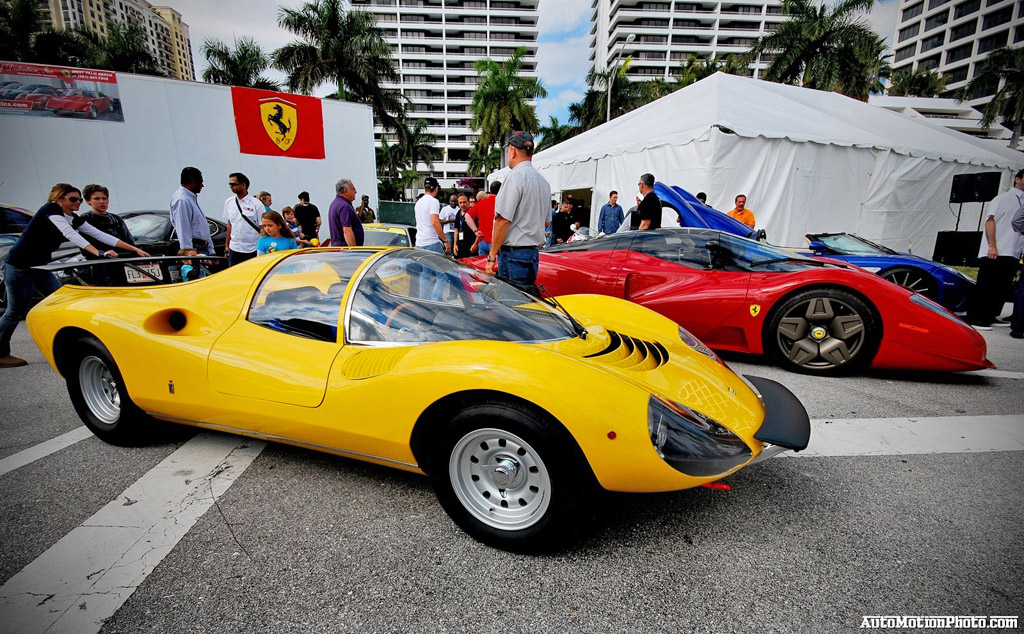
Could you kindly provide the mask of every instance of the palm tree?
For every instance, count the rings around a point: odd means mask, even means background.
[[[1024,48],[1013,48],[1001,47],[992,51],[976,68],[974,77],[961,91],[959,100],[967,100],[980,93],[987,93],[994,90],[993,98],[983,107],[981,124],[988,129],[998,118],[1013,131],[1009,147],[1017,150],[1024,123]]]
[[[841,91],[848,96],[856,98],[862,101],[867,101],[870,94],[881,94],[885,92],[885,85],[882,79],[888,79],[892,73],[892,68],[889,62],[889,55],[885,53],[888,46],[884,39],[876,34],[873,41],[865,42],[860,50],[860,57],[841,70],[845,79],[845,89]]]
[[[280,7],[278,24],[297,35],[299,39],[277,50],[274,56],[274,65],[288,75],[288,89],[308,95],[321,84],[332,82],[337,86],[336,98],[371,105],[380,121],[393,130],[397,119],[405,112],[403,97],[397,91],[383,87],[386,82],[398,83],[399,77],[392,63],[390,46],[377,26],[374,15],[362,11],[344,10],[341,0],[314,0],[297,9]]]
[[[706,58],[702,58],[695,54],[691,54],[682,67],[681,73],[676,78],[681,88],[706,78],[723,69],[724,65],[721,59],[713,57]]]
[[[470,149],[468,160],[468,172],[471,174],[477,174],[484,176],[490,173],[500,165],[501,161],[501,149],[497,146],[493,146],[481,149],[479,146],[475,146]]]
[[[433,169],[433,161],[441,158],[442,152],[437,146],[437,139],[435,135],[427,130],[427,122],[423,119],[418,119],[410,126],[408,121],[403,119],[399,121],[396,127],[400,151],[404,160],[410,167],[409,171],[413,172],[413,195],[414,199],[419,187],[415,181],[419,174],[418,167],[420,163],[425,164],[428,169]]]
[[[12,61],[34,61],[33,42],[33,35],[37,33],[42,25],[41,4],[38,0],[11,0],[7,2],[0,2],[0,59]]]
[[[486,58],[477,60],[474,66],[480,79],[472,100],[470,126],[475,131],[480,130],[479,144],[483,147],[502,143],[511,132],[518,130],[537,132],[539,125],[535,110],[528,101],[547,96],[547,92],[538,78],[522,76],[521,72],[526,49],[519,47],[505,63]]]
[[[549,124],[539,128],[540,138],[538,142],[538,147],[548,147],[556,145],[561,142],[579,134],[579,126],[568,124],[561,124],[557,117],[549,116]]]
[[[813,0],[784,0],[781,12],[792,17],[780,24],[777,30],[758,39],[747,54],[749,60],[763,53],[774,56],[764,74],[765,79],[782,83],[796,84],[814,89],[838,91],[846,94],[859,93],[866,73],[861,67],[873,63],[871,56],[878,39],[870,26],[861,18],[861,14],[869,11],[877,0],[842,0],[833,7],[828,3],[817,3]]]
[[[96,33],[82,26],[71,29],[55,29],[47,28],[35,35],[32,46],[34,52],[32,60],[39,63],[72,66],[86,68],[103,68],[104,61],[103,57],[102,42]]]
[[[205,40],[201,48],[201,54],[206,58],[208,65],[202,74],[203,81],[216,84],[258,88],[266,90],[279,90],[281,84],[260,75],[271,66],[272,61],[270,57],[253,38],[244,37],[235,41],[235,46],[233,51],[224,43],[218,40],[210,39]]]
[[[892,96],[931,97],[936,97],[944,91],[947,80],[935,70],[918,67],[912,70],[905,70],[894,75],[888,87],[888,94]]]
[[[109,25],[109,32],[107,38],[101,42],[101,68],[121,72],[154,75],[163,75],[157,64],[156,60],[148,48],[146,32],[142,26],[133,21],[122,22],[112,21]]]

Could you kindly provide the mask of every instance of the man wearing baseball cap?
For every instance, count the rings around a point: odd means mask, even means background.
[[[433,177],[428,176],[423,180],[424,194],[415,205],[416,233],[416,247],[444,254],[451,253],[451,246],[444,232],[439,218],[440,204],[437,198],[439,191],[439,182]]]
[[[538,248],[545,243],[545,228],[550,222],[549,202],[551,198],[550,184],[532,167],[532,156],[535,146],[532,134],[524,131],[515,131],[509,137],[506,144],[507,162],[511,170],[496,197],[495,210],[490,253],[487,258],[486,273],[494,274],[496,264],[498,276],[526,285],[535,285],[539,266]]]

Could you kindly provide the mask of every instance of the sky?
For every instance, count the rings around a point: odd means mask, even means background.
[[[561,123],[566,123],[568,105],[582,98],[586,89],[585,76],[589,68],[588,42],[590,25],[591,0],[540,0],[538,55],[538,73],[548,93],[538,104],[538,117],[543,126],[547,124],[549,115],[557,117]],[[217,39],[230,44],[238,37],[251,37],[269,52],[295,39],[291,33],[277,26],[277,17],[280,6],[299,7],[305,2],[298,0],[164,0],[178,10],[189,27],[198,79],[205,67],[205,60],[201,54],[202,43],[208,38]],[[895,30],[899,0],[880,0],[867,19],[878,33],[889,42]],[[284,75],[270,70],[266,75],[281,81]],[[325,85],[317,92],[322,96],[333,90]]]

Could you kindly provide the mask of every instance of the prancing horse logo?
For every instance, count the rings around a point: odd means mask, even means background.
[[[759,314],[761,307],[759,304],[754,304],[750,305],[749,309],[751,316],[755,317]]]
[[[260,100],[260,110],[262,122],[269,137],[282,151],[287,151],[295,140],[297,132],[297,111],[294,104],[280,98],[275,97]]]

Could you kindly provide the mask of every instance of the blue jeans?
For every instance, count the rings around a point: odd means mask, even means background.
[[[536,284],[539,265],[539,252],[535,249],[524,248],[498,252],[498,276],[518,283],[531,286]]]
[[[445,283],[442,279],[430,272],[422,271],[419,277],[419,293],[418,297],[422,299],[430,299],[435,301],[439,301],[441,297],[443,287]],[[445,254],[444,245],[440,242],[436,242],[425,247],[417,247],[422,249],[443,255]]]
[[[2,266],[4,271],[4,282],[7,293],[7,307],[0,320],[0,356],[6,356],[10,354],[10,343],[13,333],[19,322],[23,320],[32,306],[33,290],[37,290],[45,297],[60,288],[60,283],[54,274],[47,272],[17,268],[4,261]]]
[[[482,256],[486,256],[490,254],[491,248],[491,242],[486,242],[481,240],[478,244],[478,255]]]
[[[1020,274],[1016,288],[1013,305],[1013,311],[1010,322],[1011,332],[1015,334],[1024,334],[1024,262],[1020,266]]]

